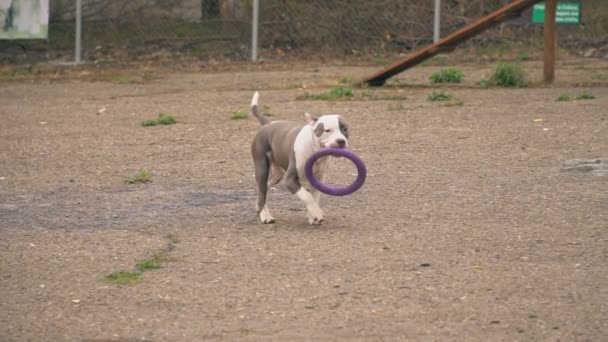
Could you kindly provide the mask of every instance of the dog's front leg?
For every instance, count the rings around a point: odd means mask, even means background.
[[[286,180],[286,184],[291,193],[296,195],[305,203],[307,210],[308,220],[309,224],[316,225],[321,224],[324,220],[324,215],[322,210],[319,206],[318,201],[318,195],[317,198],[302,186],[299,180],[298,174],[295,167],[287,169]]]

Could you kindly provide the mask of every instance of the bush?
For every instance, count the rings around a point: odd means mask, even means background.
[[[158,118],[157,120],[158,124],[163,125],[171,125],[176,123],[176,121],[175,117],[169,114],[161,113],[160,113]]]
[[[461,70],[453,68],[447,68],[449,69],[444,69],[431,75],[430,79],[432,83],[459,83],[463,80],[464,76],[463,72]]]
[[[524,71],[521,68],[519,64],[503,62],[500,62],[496,67],[487,84],[492,86],[511,87],[524,87],[526,84]]]

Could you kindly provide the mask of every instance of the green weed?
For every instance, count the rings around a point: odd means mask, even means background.
[[[158,125],[158,124],[157,120],[146,120],[141,123],[141,126],[145,127],[154,126]]]
[[[578,100],[584,100],[593,99],[597,98],[591,93],[589,92],[584,92],[580,94],[575,98]]]
[[[312,94],[306,93],[297,97],[296,100],[336,100],[347,99],[351,98],[355,96],[354,92],[352,88],[343,87],[335,87],[326,92],[318,94]]]
[[[136,264],[136,268],[142,272],[149,269],[157,269],[161,268],[161,267],[160,263],[154,260],[145,260]]]
[[[141,126],[145,127],[161,125],[171,125],[176,123],[176,120],[174,116],[166,113],[159,113],[157,119],[151,120],[146,120],[141,123]]]
[[[160,113],[157,120],[158,124],[163,125],[171,125],[176,123],[176,121],[175,117],[169,114],[164,113]]]
[[[463,81],[464,75],[462,71],[458,69],[452,68],[447,68],[432,74],[430,78],[432,83],[459,83]]]
[[[453,96],[447,93],[441,92],[432,92],[427,98],[427,100],[432,102],[441,101],[448,101],[452,99],[454,97]]]
[[[109,274],[105,276],[105,281],[112,284],[122,285],[136,283],[140,282],[142,279],[140,273],[134,272],[126,272],[120,271],[118,272],[114,272]]]
[[[127,179],[127,183],[130,184],[144,183],[151,182],[151,174],[148,170],[144,169],[141,170],[141,171],[134,176]]]
[[[244,111],[235,111],[231,113],[231,119],[234,120],[240,120],[247,119],[248,117],[248,113]]]
[[[513,63],[503,62],[499,62],[494,71],[488,80],[479,82],[481,85],[488,86],[513,87],[526,87],[525,73],[519,64]]]
[[[569,94],[565,93],[562,94],[561,93],[557,99],[557,101],[563,102],[567,101],[571,101],[572,99],[572,98]]]

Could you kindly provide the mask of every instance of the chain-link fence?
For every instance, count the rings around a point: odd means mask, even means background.
[[[84,61],[114,61],[123,62],[152,58],[193,58],[203,60],[248,60],[251,54],[252,0],[82,0],[82,40]],[[260,8],[259,46],[261,58],[268,59],[290,57],[305,58],[312,54],[319,56],[372,55],[406,53],[431,42],[433,35],[434,0],[259,0]],[[0,40],[0,61],[7,62],[51,60],[72,60],[74,55],[75,27],[75,0],[50,0],[49,36],[47,40]],[[604,0],[582,0],[584,25],[560,27],[560,44],[605,44],[608,31],[608,3]],[[444,35],[468,23],[505,5],[510,0],[442,0],[441,31]],[[526,42],[542,37],[542,27],[530,23],[529,11],[520,18],[487,31],[474,39],[472,43],[522,41]]]

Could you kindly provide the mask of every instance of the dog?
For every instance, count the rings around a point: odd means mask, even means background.
[[[308,158],[319,149],[328,147],[341,148],[349,148],[349,123],[340,115],[325,115],[318,117],[305,112],[306,122],[281,120],[272,122],[258,110],[259,93],[255,91],[251,103],[251,113],[259,122],[262,126],[258,131],[252,143],[251,151],[255,169],[255,178],[257,185],[257,199],[256,208],[259,221],[264,224],[274,223],[275,219],[271,215],[267,205],[268,189],[285,178],[285,183],[289,191],[303,201],[306,207],[309,225],[321,225],[324,221],[324,214],[319,204],[320,192],[311,186],[305,174],[305,164]],[[328,164],[328,156],[317,159],[313,169],[314,176],[322,183]]]

